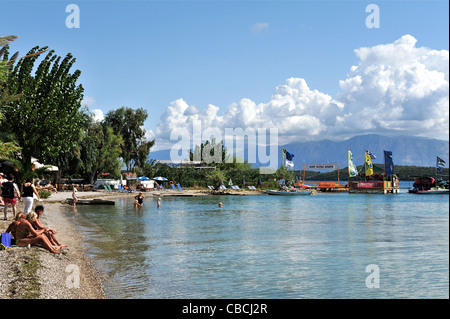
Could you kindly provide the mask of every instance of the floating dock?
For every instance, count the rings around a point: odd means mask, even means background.
[[[348,190],[349,193],[369,193],[382,194],[395,193],[399,193],[399,186],[397,181],[392,182],[390,181],[349,181]]]

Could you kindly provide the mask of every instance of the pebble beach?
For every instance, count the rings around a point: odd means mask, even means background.
[[[43,225],[56,231],[57,238],[69,247],[61,249],[60,254],[53,254],[41,247],[14,247],[0,252],[0,299],[104,299],[105,295],[102,286],[102,282],[107,279],[94,268],[91,261],[84,251],[82,236],[76,232],[70,221],[60,210],[61,205],[69,205],[61,203],[66,199],[72,197],[70,192],[59,192],[40,202],[35,201],[34,206],[40,204],[44,205],[45,211],[42,219]],[[79,192],[79,198],[112,198],[119,195],[113,193],[97,192]],[[0,220],[0,228],[3,233],[13,220],[11,209],[8,209],[8,221]],[[23,210],[23,202],[18,202],[18,211]],[[134,194],[122,194],[119,196],[133,196]],[[0,207],[1,212],[3,217],[3,207]]]
[[[64,201],[71,198],[71,192],[58,192],[43,200],[34,202],[34,207],[40,204],[44,205],[45,210],[42,219],[43,225],[56,231],[60,242],[69,246],[62,249],[60,254],[53,254],[41,247],[14,247],[0,252],[0,299],[106,299],[102,285],[109,278],[94,268],[91,260],[85,253],[82,235],[75,231],[73,223],[60,211],[61,205],[69,205]],[[137,193],[132,193],[97,191],[78,192],[78,199],[112,199],[120,197],[134,197]],[[179,192],[170,190],[146,192],[145,196],[201,196],[210,195],[212,192],[201,190],[188,190]],[[0,220],[0,228],[3,233],[13,220],[12,211],[8,208],[8,221]],[[238,195],[261,194],[260,192],[248,191],[228,191],[229,195]],[[18,202],[17,211],[23,210],[24,206],[23,202]],[[3,206],[0,206],[0,212],[3,217]]]

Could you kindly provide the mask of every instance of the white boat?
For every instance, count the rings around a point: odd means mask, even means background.
[[[449,194],[449,189],[439,188],[431,188],[433,189],[425,190],[410,190],[410,193],[421,194]]]
[[[299,191],[295,190],[287,191],[267,190],[265,190],[266,193],[270,195],[290,196],[303,195],[311,195],[312,192],[310,191]]]

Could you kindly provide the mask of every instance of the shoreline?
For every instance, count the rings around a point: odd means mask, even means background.
[[[60,250],[61,254],[53,254],[42,248],[34,246],[29,249],[25,247],[13,247],[9,249],[0,251],[0,293],[0,299],[107,299],[102,286],[107,277],[95,268],[91,259],[87,256],[83,243],[83,236],[75,230],[74,224],[61,210],[63,199],[72,197],[70,192],[60,192],[40,201],[35,201],[33,208],[37,205],[43,205],[45,209],[42,219],[43,225],[57,231],[56,235],[60,242],[69,246]],[[135,194],[120,194],[101,192],[80,192],[77,197],[82,198],[98,197],[103,198],[113,198],[131,196]],[[8,221],[0,221],[1,232],[5,231],[9,224],[13,221],[11,208],[8,208]],[[23,202],[18,202],[17,211],[23,210],[24,206]],[[0,213],[3,213],[3,207],[0,207]]]
[[[73,223],[62,210],[63,205],[68,205],[65,199],[71,199],[72,192],[62,192],[54,193],[48,198],[41,201],[34,200],[33,208],[37,205],[43,205],[45,210],[42,219],[43,225],[56,231],[58,240],[69,247],[62,249],[60,254],[53,254],[42,248],[34,246],[29,249],[25,247],[14,247],[0,252],[0,295],[0,299],[107,299],[103,287],[107,279],[106,275],[94,267],[92,259],[86,254],[83,244],[83,236],[76,231]],[[167,190],[144,192],[144,196],[192,196],[225,195],[259,195],[263,192],[242,190],[238,191],[213,192],[204,190],[185,190],[181,191]],[[136,196],[137,193],[98,191],[77,192],[78,199],[111,199]],[[8,221],[0,221],[1,232],[5,231],[9,224],[13,221],[11,208],[8,208]],[[23,201],[17,203],[17,212],[24,209]],[[3,214],[3,206],[0,206],[0,213]]]

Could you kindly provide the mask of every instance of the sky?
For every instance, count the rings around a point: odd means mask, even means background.
[[[77,58],[72,70],[79,69],[82,73],[79,82],[84,88],[84,104],[100,119],[110,111],[123,106],[146,109],[149,116],[144,125],[148,138],[156,138],[155,150],[171,148],[170,135],[175,129],[184,128],[191,133],[196,122],[204,128],[215,127],[222,131],[226,128],[277,128],[279,144],[327,139],[340,140],[363,134],[410,135],[449,140],[449,6],[448,1],[168,1],[94,1],[90,0],[56,1],[1,1],[0,35],[14,34],[20,37],[11,46],[10,51],[24,55],[35,46],[48,46],[61,56],[71,53]],[[75,20],[65,21],[75,12],[65,8],[73,3],[79,8],[79,27],[69,28]],[[376,4],[377,10],[369,10],[371,4]]]

